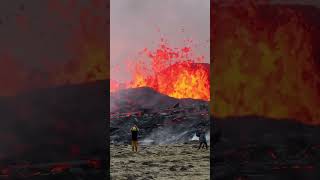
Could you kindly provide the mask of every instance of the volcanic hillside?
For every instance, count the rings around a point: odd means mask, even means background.
[[[269,179],[319,179],[319,163],[320,156],[319,133],[320,127],[316,126],[306,125],[300,122],[288,119],[274,119],[256,116],[245,116],[241,117],[228,117],[221,119],[215,117],[214,132],[220,132],[221,136],[219,142],[215,145],[214,172],[213,172],[215,179],[232,179],[236,177],[244,177],[249,178],[259,176]]]
[[[112,143],[129,143],[130,139],[130,128],[134,123],[137,124],[140,129],[140,140],[146,143],[163,144],[189,142],[199,127],[205,127],[209,137],[209,115],[208,102],[206,101],[190,99],[177,99],[161,94],[150,88],[143,87],[145,88],[137,88],[122,90],[115,93],[111,94],[111,108],[113,108],[111,115],[110,130],[110,139]]]
[[[214,126],[221,130],[222,137],[220,142],[215,147],[215,165],[213,175],[218,179],[319,179],[319,160],[320,156],[319,133],[320,112],[318,108],[320,95],[319,62],[319,21],[320,9],[314,5],[304,5],[310,3],[271,4],[266,1],[262,4],[257,1],[231,1],[225,5],[220,1],[213,1],[212,5],[211,42],[214,52],[211,60],[214,60],[211,83],[215,85],[211,89],[214,99],[211,111],[215,118]]]
[[[104,125],[106,122],[107,102],[106,93],[108,89],[108,81],[98,81],[90,83],[77,85],[64,86],[53,88],[35,90],[31,92],[11,97],[2,97],[0,100],[0,112],[1,116],[0,139],[2,143],[0,150],[0,160],[7,159],[11,161],[20,161],[25,160],[34,162],[38,161],[42,162],[61,161],[83,157],[99,155],[99,151],[103,150],[105,139],[105,133]]]
[[[183,99],[178,99],[170,97],[164,94],[162,94],[151,88],[147,87],[142,87],[138,88],[133,88],[122,90],[117,91],[111,94],[110,99],[110,103],[111,113],[118,112],[132,112],[139,111],[143,109],[149,109],[158,110],[171,107],[178,103],[183,106],[189,106],[193,105],[195,106],[207,103],[206,101],[187,98]]]

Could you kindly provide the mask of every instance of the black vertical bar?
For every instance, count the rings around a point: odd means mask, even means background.
[[[214,76],[213,78],[213,44],[213,27],[214,23],[213,22],[213,2],[214,1],[210,0],[210,99],[209,106],[210,124],[210,179],[212,179],[214,175],[213,173],[214,167],[214,138],[213,140],[214,134],[214,121],[212,109],[213,109],[213,100],[214,102],[212,85],[213,80]]]
[[[108,89],[106,92],[106,102],[108,105],[106,111],[107,111],[106,116],[106,121],[103,123],[106,123],[106,130],[105,132],[106,138],[105,138],[107,143],[106,146],[107,147],[106,154],[106,158],[105,156],[106,162],[105,161],[106,167],[106,175],[107,179],[110,179],[110,145],[109,147],[110,137],[109,131],[110,123],[110,80],[110,0],[106,0],[106,8],[107,6],[106,13],[106,53],[107,57],[106,58],[108,67],[106,67],[108,70]]]

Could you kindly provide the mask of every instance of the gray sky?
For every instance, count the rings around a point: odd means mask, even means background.
[[[209,63],[210,47],[209,38],[210,40],[210,0],[111,0],[110,9],[110,53],[111,67],[117,65],[121,66],[128,58],[136,56],[139,51],[146,47],[149,48],[154,48],[159,42],[161,35],[164,35],[169,41],[170,45],[180,47],[183,45],[183,39],[190,38],[197,44],[201,45],[193,52],[197,55],[205,55],[205,62]],[[126,80],[125,74],[111,71],[111,78],[121,80]],[[160,32],[156,31],[159,27]]]

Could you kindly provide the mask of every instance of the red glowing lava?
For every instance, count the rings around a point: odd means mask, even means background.
[[[144,49],[140,54],[145,56],[148,60],[147,62],[140,60],[134,60],[130,61],[129,70],[133,79],[132,81],[121,84],[115,80],[111,79],[110,88],[112,93],[120,89],[126,88],[149,87],[163,94],[176,98],[185,98],[200,99],[208,101],[210,98],[210,93],[209,89],[210,85],[210,69],[209,64],[203,63],[204,59],[204,56],[195,56],[191,46],[186,46],[178,48],[171,48],[168,43],[162,39],[160,45],[154,50]]]

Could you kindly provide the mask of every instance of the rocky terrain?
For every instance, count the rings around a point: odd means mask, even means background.
[[[206,101],[188,98],[184,99],[178,99],[170,97],[164,94],[159,93],[151,88],[145,87],[135,88],[125,89],[114,92],[110,94],[110,110],[111,114],[117,113],[134,112],[143,110],[156,111],[160,109],[164,109],[172,106],[178,103],[183,106],[200,106],[204,104],[206,105],[209,103]]]
[[[133,124],[137,124],[140,130],[139,137],[144,143],[159,144],[183,143],[190,141],[199,127],[204,127],[209,135],[210,124],[208,112],[208,102],[199,100],[187,99],[176,99],[160,94],[149,88],[137,88],[135,89],[130,89],[119,92],[111,97],[112,104],[117,104],[118,110],[111,113],[110,126],[110,142],[115,144],[130,143],[131,134],[130,133],[130,129]]]
[[[159,145],[145,145],[138,147],[140,148],[137,153],[131,151],[131,145],[111,145],[110,150],[111,155],[110,164],[111,169],[110,171],[112,180],[125,180],[129,179],[134,180],[152,179],[167,180],[195,180],[193,179],[202,180],[209,180],[210,176],[210,148],[197,150],[198,142],[191,142],[193,143],[183,144]]]
[[[320,160],[319,130],[319,126],[310,126],[288,119],[275,119],[253,116],[248,116],[244,117],[230,117],[222,119],[215,118],[214,128],[214,132],[221,131],[220,141],[215,145],[214,167],[212,172],[214,179],[242,179],[253,180],[257,179],[261,180],[273,179],[277,180],[286,179],[320,179],[319,171],[320,167],[319,158]]]

